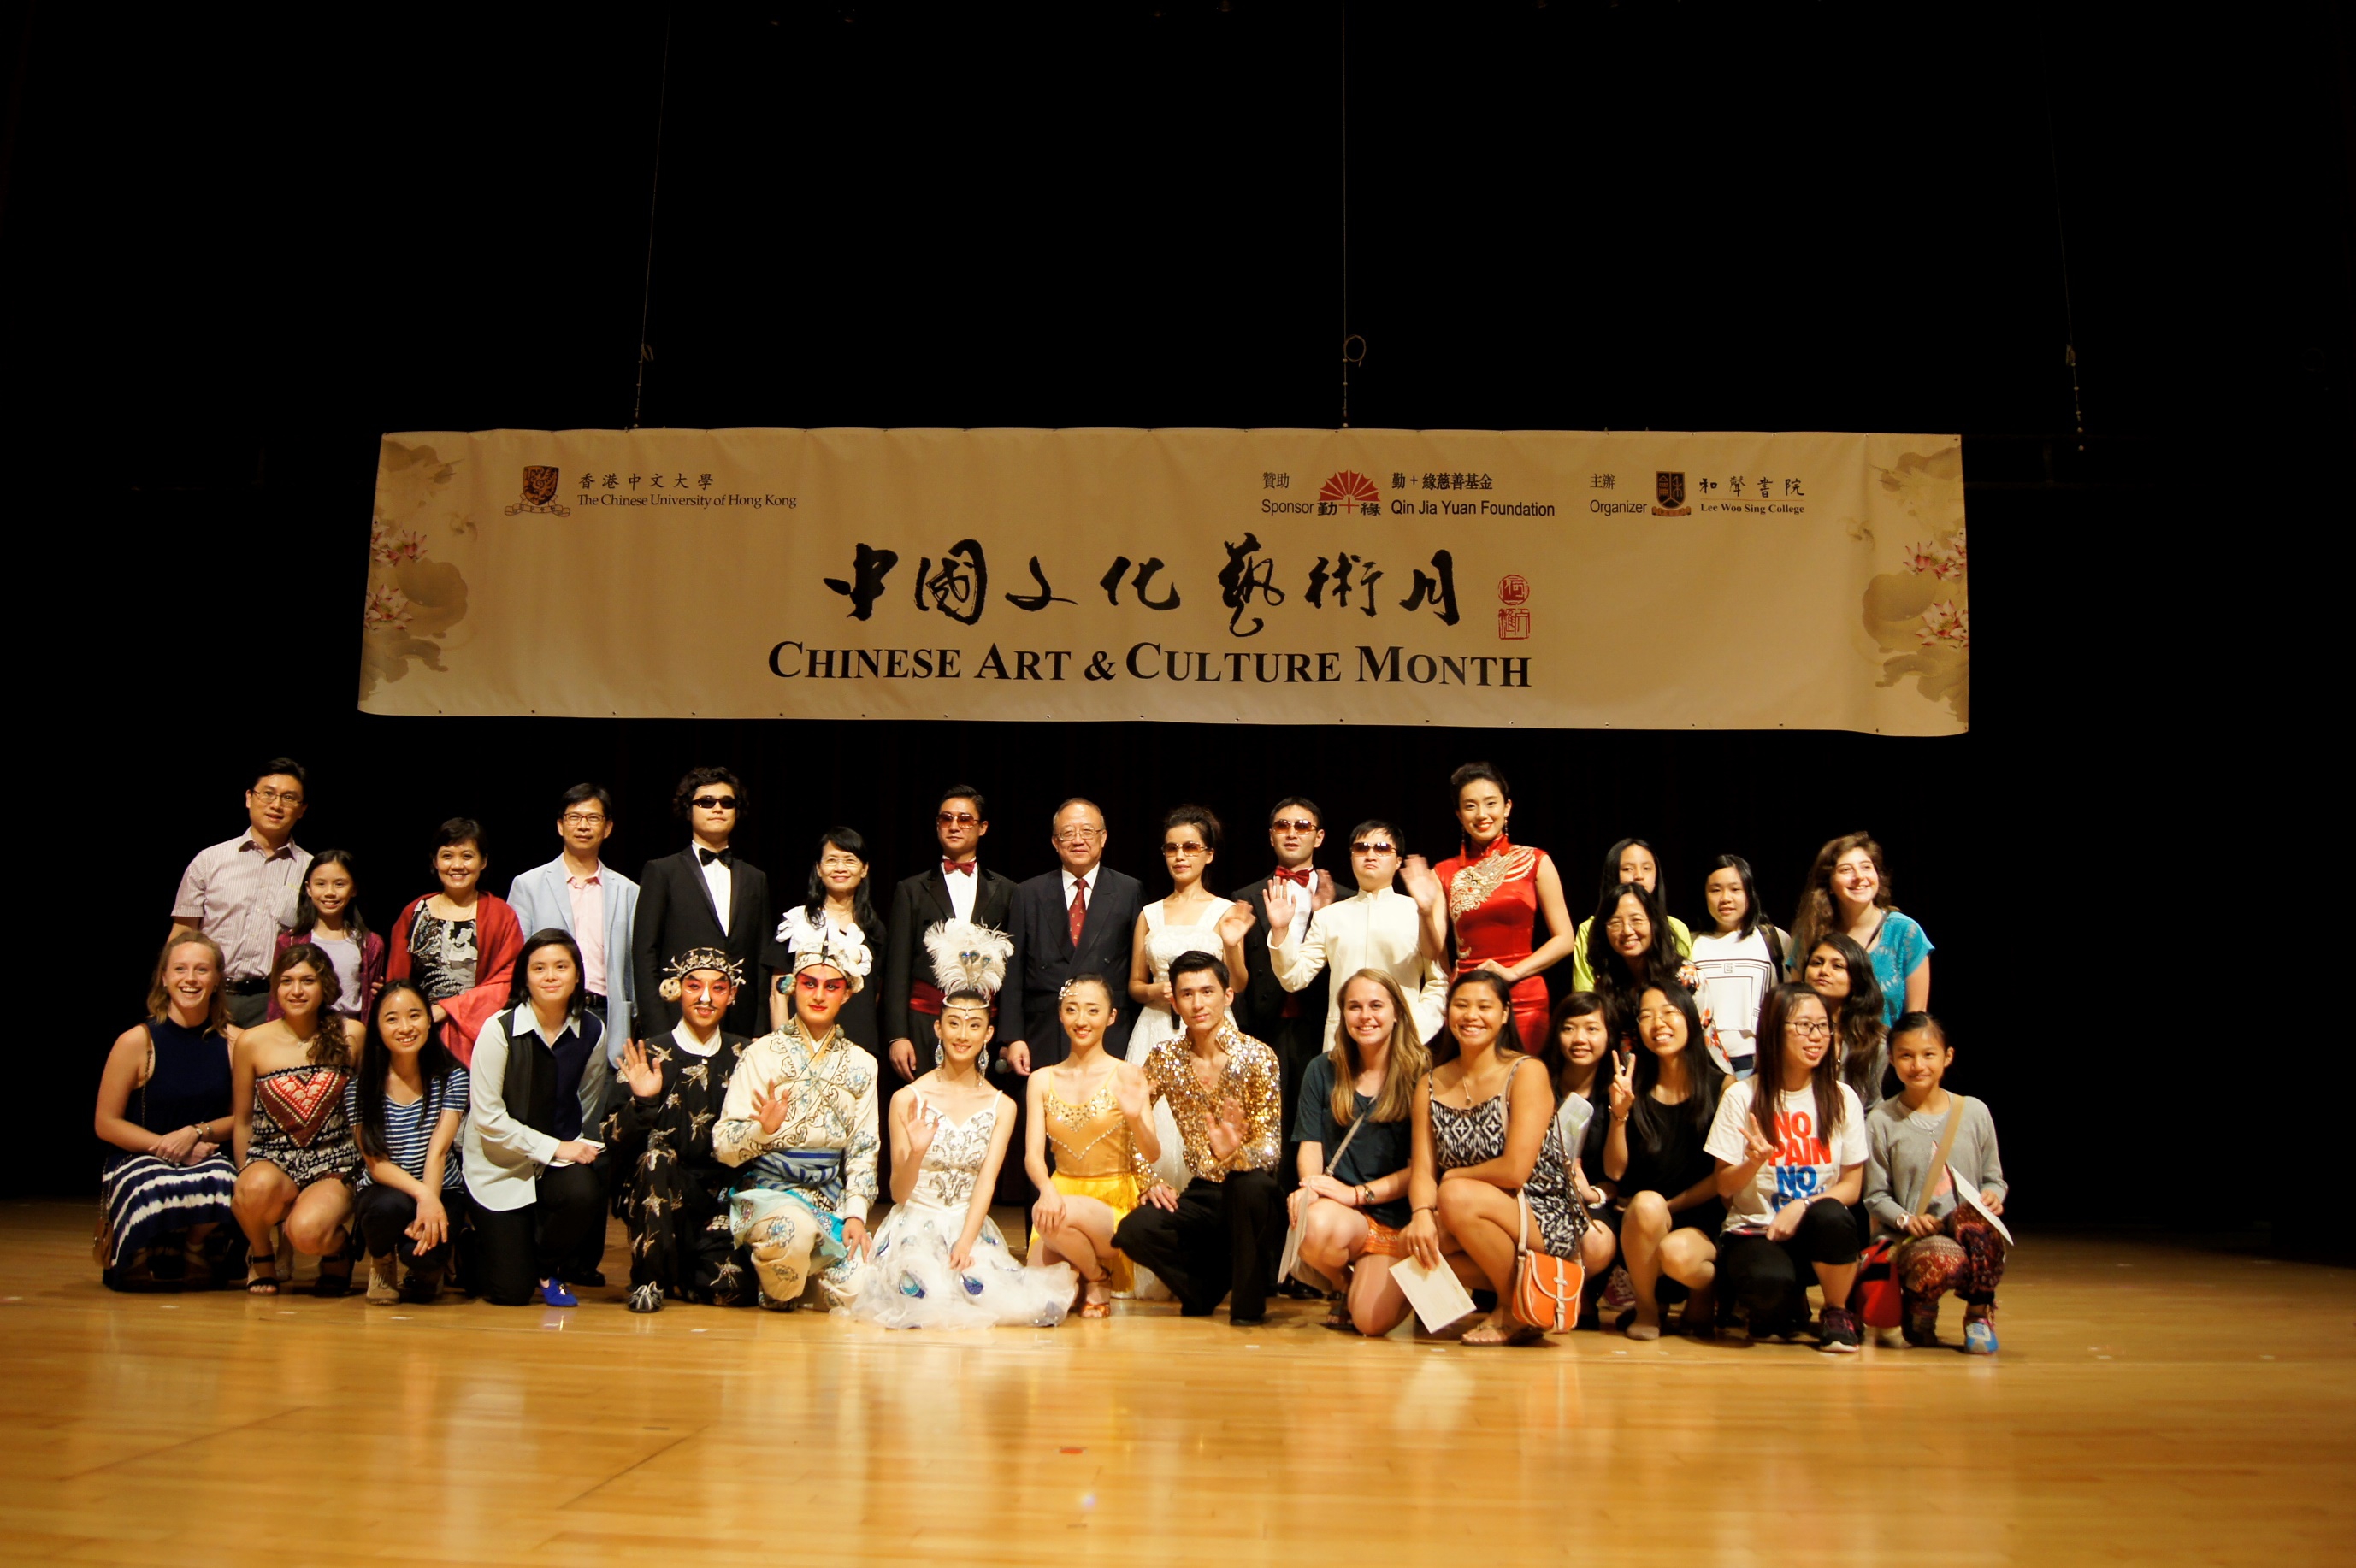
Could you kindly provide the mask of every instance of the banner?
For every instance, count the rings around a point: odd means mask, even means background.
[[[1960,450],[1955,435],[1359,431],[744,429],[395,433],[382,442],[363,629],[359,706],[381,714],[1187,721],[1515,727],[1841,729],[1905,735],[1957,733],[1968,725],[1969,619]]]

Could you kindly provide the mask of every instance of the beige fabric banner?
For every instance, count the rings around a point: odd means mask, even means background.
[[[364,622],[360,707],[374,713],[1377,723],[1470,727],[1813,728],[1905,734],[1958,733],[1968,720],[1968,586],[1959,441],[1954,435],[1172,430],[744,430],[404,432],[382,442]]]

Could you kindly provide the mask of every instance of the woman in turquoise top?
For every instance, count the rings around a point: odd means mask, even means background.
[[[1881,848],[1867,833],[1845,834],[1823,846],[1812,865],[1794,924],[1794,937],[1786,961],[1796,979],[1807,955],[1826,934],[1846,934],[1866,952],[1881,992],[1885,1028],[1893,1025],[1903,1013],[1928,1010],[1931,979],[1930,955],[1933,945],[1919,923],[1900,912],[1892,901]]]

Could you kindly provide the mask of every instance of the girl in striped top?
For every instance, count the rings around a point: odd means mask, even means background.
[[[423,990],[407,979],[389,981],[377,998],[356,1073],[345,1090],[347,1118],[357,1136],[367,1169],[356,1199],[357,1220],[370,1257],[369,1301],[430,1303],[438,1292],[450,1255],[451,1240],[469,1207],[460,1163],[452,1151],[469,1103],[469,1076],[445,1046]]]

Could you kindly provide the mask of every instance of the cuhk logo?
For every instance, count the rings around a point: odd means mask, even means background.
[[[522,472],[521,500],[504,508],[504,515],[538,514],[568,517],[571,509],[556,502],[555,498],[561,478],[560,469],[552,465],[533,464],[525,466]]]

